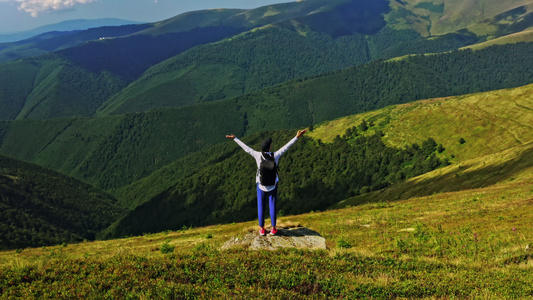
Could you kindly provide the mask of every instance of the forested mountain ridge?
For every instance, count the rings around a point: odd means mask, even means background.
[[[119,217],[125,213],[124,209],[120,208],[112,196],[80,181],[38,166],[0,155],[0,250],[24,248],[75,242],[86,240],[94,240],[96,233],[105,228]]]
[[[458,6],[439,4],[443,11],[439,15],[428,2],[415,4],[381,1],[343,1],[338,5],[324,8],[304,16],[282,21],[244,33],[218,43],[195,48],[150,68],[143,76],[115,95],[99,109],[99,115],[146,111],[153,108],[174,107],[230,98],[293,79],[336,70],[378,59],[386,59],[408,54],[442,52],[456,49],[522,30],[533,25],[532,15],[528,5],[516,9],[510,2],[503,6],[498,4],[496,8],[486,8],[488,17],[495,15],[493,19],[477,20],[484,22],[471,29],[450,27],[449,20],[436,27],[442,34],[433,36],[413,24],[412,17],[421,22],[437,22],[437,16],[444,18],[456,10],[469,8],[477,12],[478,6]],[[281,12],[272,6],[269,16]],[[516,1],[515,5],[521,5],[525,1]],[[460,12],[466,16],[474,12]],[[451,28],[444,32],[446,26]],[[513,8],[510,12],[504,10]]]
[[[323,76],[293,81],[233,99],[174,109],[167,109],[144,113],[95,118],[61,119],[40,121],[32,120],[22,120],[0,123],[0,152],[53,169],[88,182],[102,189],[114,190],[142,178],[184,156],[221,142],[223,136],[229,132],[242,136],[264,131],[303,127],[347,115],[426,98],[456,95],[524,85],[533,82],[533,69],[529,68],[532,43],[491,47],[478,51],[469,50],[429,56],[417,56],[394,62],[376,62]]]
[[[79,116],[92,116],[98,111],[99,115],[146,111],[154,108],[174,107],[230,98],[296,78],[311,76],[368,62],[375,59],[388,58],[406,54],[448,51],[521,30],[530,23],[529,7],[523,6],[523,0],[506,1],[505,4],[488,2],[482,10],[497,19],[490,24],[491,33],[487,35],[482,26],[474,30],[440,29],[441,35],[425,35],[419,28],[423,20],[434,22],[438,18],[447,18],[455,13],[473,14],[481,8],[475,6],[454,5],[432,1],[423,3],[389,1],[351,0],[326,1],[322,0],[307,0],[263,7],[250,10],[212,10],[187,13],[165,21],[128,27],[137,30],[145,26],[144,30],[110,39],[94,40],[42,56],[0,64],[0,104],[5,108],[0,113],[0,119],[7,120],[27,118],[38,119]],[[467,18],[466,27],[479,23],[478,18]],[[88,36],[97,29],[76,33],[76,36]],[[234,49],[247,50],[245,55],[234,56]]]

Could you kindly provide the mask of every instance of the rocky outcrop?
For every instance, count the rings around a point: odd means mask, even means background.
[[[273,236],[268,234],[265,236],[260,236],[257,231],[251,231],[239,237],[234,237],[229,240],[221,247],[223,250],[235,248],[255,250],[274,250],[284,248],[313,249],[326,249],[326,240],[317,232],[304,227],[296,227],[298,228],[280,229],[277,235]]]

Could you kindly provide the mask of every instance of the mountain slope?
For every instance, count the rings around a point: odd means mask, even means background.
[[[223,145],[218,145],[179,160],[149,178],[124,189],[127,194],[121,197],[130,208],[136,207],[108,229],[101,237],[111,238],[186,227],[251,220],[257,217],[255,181],[256,167],[254,161],[233,142],[228,142]],[[278,203],[277,207],[281,215],[302,213],[314,210],[322,210],[350,196],[385,187],[391,184],[435,169],[447,164],[447,161],[437,159],[435,155],[437,144],[429,140],[402,150],[387,147],[382,143],[380,134],[368,136],[361,130],[336,141],[331,145],[316,144],[313,140],[302,138],[282,158],[279,165],[280,187],[278,194],[283,201]],[[263,139],[270,135],[274,139],[273,149],[278,149],[294,136],[294,131],[267,132],[250,136],[243,141],[256,149]]]
[[[173,298],[186,294],[194,298],[360,298],[444,298],[452,296],[460,298],[529,298],[532,292],[531,256],[527,251],[533,238],[533,228],[530,221],[533,216],[533,208],[531,204],[533,177],[525,178],[479,189],[414,198],[408,200],[372,203],[344,209],[281,217],[279,223],[282,232],[298,226],[303,226],[317,232],[326,239],[327,249],[316,251],[295,248],[272,251],[251,251],[247,247],[219,250],[228,241],[240,240],[256,231],[256,221],[198,228],[188,228],[122,239],[4,252],[0,252],[0,284],[4,296],[15,298],[19,295],[48,294],[66,298],[104,298],[110,295],[115,298],[149,298],[155,295]],[[266,236],[267,240],[286,238]],[[278,263],[270,263],[275,255]]]
[[[134,34],[120,33],[120,29],[106,28],[94,29],[41,41],[36,44],[42,50],[64,49],[38,58],[17,62],[23,64],[39,62],[42,66],[56,63],[68,76],[50,77],[45,89],[16,90],[19,84],[8,76],[1,82],[2,92],[10,96],[6,99],[0,98],[0,102],[15,110],[4,112],[4,116],[41,119],[76,116],[93,116],[98,109],[100,115],[143,111],[164,107],[177,107],[238,96],[291,79],[317,75],[382,58],[389,58],[406,54],[449,51],[488,39],[483,30],[451,29],[444,34],[427,38],[419,32],[411,17],[424,19],[432,6],[401,4],[394,1],[346,0],[331,1],[313,0],[274,5],[251,10],[212,10],[187,13],[168,20],[151,24],[125,26]],[[522,31],[530,19],[529,7],[518,7],[523,1],[515,0],[494,9],[497,32],[490,37]],[[118,38],[91,41],[74,47],[64,48],[101,35],[100,30],[118,30],[110,35]],[[10,67],[0,63],[0,74],[11,72]],[[73,84],[64,77],[76,77],[81,84]],[[35,45],[25,48],[21,45],[19,50],[32,52]],[[32,82],[35,75],[31,73],[23,81]],[[479,23],[476,17],[467,23],[472,26]],[[455,10],[462,11],[468,7],[458,6]],[[104,92],[95,93],[102,85]],[[445,6],[444,15],[451,8]],[[30,99],[32,92],[38,99]],[[59,89],[48,89],[54,85]],[[80,96],[82,104],[77,103]],[[130,87],[122,91],[130,83]]]
[[[472,31],[480,36],[497,33],[495,31],[487,30],[486,26],[480,25],[492,22],[494,27],[498,22],[498,27],[504,30],[510,28],[518,21],[523,22],[519,15],[527,12],[527,18],[530,18],[530,11],[531,0],[518,0],[508,1],[488,0],[484,1],[470,0],[429,0],[425,1],[413,0],[403,0],[399,1],[390,1],[393,11],[387,18],[389,23],[396,29],[402,29],[406,28],[415,30],[424,36],[438,36],[460,31],[461,30],[478,28]],[[508,19],[505,23],[503,19],[511,16],[518,16],[515,20]],[[481,27],[485,27],[482,31]]]
[[[111,27],[101,27],[80,31],[56,31],[44,33],[21,41],[0,44],[0,62],[4,62],[27,57],[36,56],[55,51],[71,47],[93,40],[97,40],[101,38],[113,38],[128,35],[145,29],[152,26],[148,24],[142,25],[131,25]]]
[[[351,194],[362,194],[340,203],[352,205],[366,201],[386,201],[488,186],[533,169],[533,131],[531,126],[533,118],[533,84],[520,88],[418,102],[384,109],[342,119],[319,126],[310,133],[311,137],[317,139],[325,134],[336,136],[325,145],[321,142],[301,142],[287,153],[281,165],[280,175],[283,179],[279,196],[284,200],[278,207],[283,213],[292,214],[324,209]],[[240,150],[237,146],[220,145],[184,158],[123,189],[118,194],[124,205],[135,209],[108,229],[104,236],[115,237],[180,228],[184,226],[234,222],[254,218],[253,182],[254,166]],[[404,182],[402,180],[447,164],[436,157],[451,159],[458,164],[426,174]],[[376,160],[373,150],[381,139],[394,148],[378,145],[381,160]],[[274,140],[281,146],[291,135],[275,133]],[[244,141],[257,148],[265,134]],[[368,129],[361,128],[363,118],[371,122]],[[423,155],[415,154],[417,149],[423,151]],[[482,156],[492,154],[496,159]],[[368,140],[359,136],[374,137]],[[366,151],[356,150],[362,146]]]
[[[487,187],[502,182],[509,182],[526,177],[530,177],[533,173],[533,142],[529,142],[522,146],[517,146],[501,152],[472,159],[466,160],[460,163],[434,171],[428,173],[391,186],[383,190],[371,192],[367,194],[349,198],[338,203],[332,206],[334,208],[359,205],[363,203],[408,199],[414,197],[420,197],[449,192],[456,192]]]
[[[40,35],[52,32],[58,32],[86,30],[86,29],[110,26],[121,26],[125,25],[138,24],[139,22],[110,18],[102,18],[104,19],[84,20],[84,19],[64,21],[59,23],[42,26],[31,30],[16,33],[6,34],[0,34],[0,43],[11,43],[31,38]]]
[[[295,78],[324,73],[368,62],[370,58],[365,48],[364,37],[357,35],[336,39],[324,35],[312,33],[303,36],[294,31],[270,26],[217,44],[198,47],[155,66],[150,69],[139,79],[113,97],[100,108],[99,115],[147,111],[154,108],[177,107],[231,98],[245,94]]]
[[[463,6],[446,5],[442,12],[441,19],[449,18],[450,13],[457,11],[465,16],[487,9],[488,19],[471,18],[463,25],[469,28],[446,26],[451,21],[443,21],[436,28],[450,27],[449,30],[427,39],[412,23],[411,16],[426,21],[435,18],[431,2],[398,5],[394,0],[390,4],[386,1],[341,1],[330,3],[306,15],[295,16],[288,20],[278,19],[270,24],[220,42],[193,49],[153,67],[138,80],[106,102],[99,110],[98,115],[130,113],[165,107],[178,107],[208,101],[221,100],[252,92],[261,88],[281,83],[288,80],[327,72],[361,64],[378,59],[417,53],[443,52],[521,31],[532,25],[529,6],[519,6],[525,1],[517,1],[505,4],[487,4],[487,8],[478,8],[475,4]],[[271,5],[270,13],[278,17],[285,10]],[[311,3],[319,3],[319,1],[290,4],[291,8]],[[249,11],[258,16],[264,9]],[[259,19],[256,24],[264,24],[264,19]]]
[[[533,69],[528,67],[532,44],[520,44],[490,47],[479,51],[459,51],[439,55],[411,57],[397,62],[378,62],[306,80],[297,80],[233,99],[180,108],[120,116],[84,119],[63,119],[43,121],[24,120],[0,123],[0,151],[23,160],[31,161],[86,181],[106,190],[119,188],[141,178],[186,155],[224,141],[222,137],[230,132],[242,136],[263,131],[303,127],[347,115],[371,110],[395,104],[433,97],[440,97],[524,85],[533,82]]]
[[[95,233],[101,230],[123,214],[124,210],[116,205],[116,200],[110,195],[98,190],[87,184],[52,171],[4,156],[0,154],[0,246],[1,250],[79,242],[85,239],[92,241],[95,237]]]
[[[43,119],[78,116],[91,116],[102,103],[125,86],[152,65],[198,44],[211,42],[235,33],[236,29],[227,27],[216,28],[196,29],[189,32],[160,36],[148,36],[142,35],[113,39],[107,39],[94,41],[41,56],[0,64],[1,84],[0,94],[6,94],[0,98],[0,102],[10,108],[0,112],[0,119],[24,118]],[[37,68],[31,73],[19,72],[29,65]],[[20,81],[30,83],[34,80],[38,80],[33,84],[22,86]],[[45,77],[48,82],[40,85]],[[45,105],[35,106],[41,103]]]
[[[432,136],[447,149],[455,154],[453,161],[460,162],[503,151],[516,146],[521,146],[533,140],[532,122],[533,94],[533,84],[522,87],[451,97],[432,99],[388,107],[384,109],[330,121],[314,129],[309,135],[326,143],[332,141],[338,135],[342,135],[350,128],[364,120],[385,125],[377,127],[385,133],[384,139],[389,146],[402,147],[411,143],[418,143]],[[466,141],[462,144],[458,142],[462,138]]]
[[[23,118],[47,119],[67,116],[90,116],[95,109],[107,98],[119,91],[125,86],[125,80],[107,71],[94,73],[75,65],[55,54],[48,54],[45,58],[28,59],[9,62],[0,65],[0,85],[6,88],[0,89],[0,98],[4,108],[0,112],[0,120]]]

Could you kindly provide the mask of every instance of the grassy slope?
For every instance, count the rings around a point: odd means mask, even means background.
[[[531,28],[533,25],[533,1],[526,1],[529,3],[523,3],[523,5],[509,6],[509,10],[487,18],[477,23],[468,26],[467,29],[479,36],[486,35],[489,39],[500,37],[511,34],[518,33]],[[504,5],[502,1],[499,2]]]
[[[463,96],[429,100],[391,107],[381,110],[332,121],[315,129],[310,135],[326,142],[365,119],[374,121],[385,133],[384,139],[390,144],[399,147],[431,137],[447,149],[443,154],[456,163],[451,166],[432,172],[393,186],[387,189],[352,198],[342,202],[338,206],[352,205],[369,201],[382,201],[390,199],[405,199],[410,197],[486,186],[504,180],[514,178],[531,166],[533,150],[533,113],[533,84],[518,88]],[[465,139],[466,143],[460,145],[459,138]],[[453,159],[449,153],[454,153]]]
[[[347,129],[359,124],[363,119],[374,122],[385,134],[384,140],[391,145],[399,147],[432,137],[446,148],[445,154],[453,153],[455,157],[453,161],[459,162],[485,155],[495,153],[530,142],[533,138],[533,114],[533,84],[521,87],[459,96],[426,100],[410,103],[387,107],[383,109],[326,122],[316,127],[309,135],[324,142],[329,142],[337,135],[343,135]],[[465,144],[458,143],[461,137],[467,140]]]
[[[511,10],[524,5],[530,4],[532,0],[512,0],[508,1],[490,0],[481,1],[471,0],[449,0],[441,1],[435,0],[422,2],[426,3],[430,3],[434,5],[423,4],[417,0],[406,0],[407,3],[406,8],[417,15],[406,19],[406,26],[411,26],[417,28],[419,32],[434,35],[440,35],[460,30],[489,20],[500,14],[509,12]],[[483,30],[479,30],[475,33],[481,36],[489,33],[489,28]]]
[[[252,251],[244,249],[218,251],[219,247],[226,241],[256,228],[255,222],[187,229],[124,239],[4,252],[0,253],[0,287],[3,297],[79,297],[98,298],[106,296],[119,297],[191,297],[204,298],[235,297],[244,298],[299,297],[312,296],[318,298],[335,297],[388,299],[398,297],[416,298],[427,297],[491,298],[526,297],[531,295],[533,283],[531,254],[523,251],[533,241],[533,228],[530,221],[533,216],[533,172],[517,179],[484,188],[391,202],[374,203],[338,210],[282,217],[279,223],[283,226],[303,225],[319,232],[327,239],[328,249],[324,251],[282,250],[276,252]],[[162,254],[160,250],[165,243],[175,247],[173,254]]]
[[[524,31],[512,34],[497,38],[481,43],[469,46],[463,48],[469,48],[475,50],[481,49],[495,45],[499,45],[512,43],[523,42],[533,42],[533,28]]]

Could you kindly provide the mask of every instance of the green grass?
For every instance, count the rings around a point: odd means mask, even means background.
[[[0,290],[2,297],[47,298],[187,298],[328,298],[335,297],[388,299],[393,298],[523,298],[532,296],[533,279],[531,254],[524,249],[533,242],[533,229],[530,221],[533,216],[533,172],[526,176],[485,188],[398,201],[374,203],[337,210],[282,217],[280,221],[282,226],[299,224],[320,232],[327,240],[327,251],[307,251],[294,249],[271,251],[217,250],[226,240],[256,229],[255,222],[188,229],[116,240],[75,244],[0,253]],[[164,244],[175,247],[174,252],[162,254]]]
[[[496,45],[523,42],[533,42],[533,29],[529,29],[524,31],[504,36],[489,40],[485,42],[465,47],[463,48],[468,48],[472,49],[477,50]]]
[[[533,84],[522,87],[454,97],[440,98],[393,106],[383,109],[326,122],[315,127],[309,134],[312,138],[326,142],[332,141],[335,136],[344,134],[348,128],[359,125],[363,119],[376,123],[375,129],[385,132],[384,141],[390,145],[401,148],[412,143],[419,142],[431,137],[444,146],[446,150],[443,154],[448,156],[452,161],[459,162],[503,151],[513,147],[523,145],[533,140],[533,116],[531,112],[533,108]],[[461,138],[466,139],[464,144],[458,143]],[[449,156],[453,153],[454,157]]]

